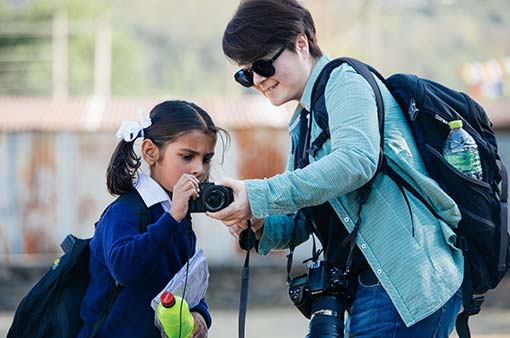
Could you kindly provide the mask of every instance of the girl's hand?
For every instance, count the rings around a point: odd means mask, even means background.
[[[205,321],[205,320],[200,313],[196,312],[191,312],[192,315],[194,319],[194,328],[192,333],[191,338],[207,338],[208,336],[208,332],[207,325]]]
[[[233,189],[234,201],[226,208],[216,212],[207,212],[207,215],[218,220],[222,221],[225,225],[230,226],[244,222],[251,218],[252,214],[247,194],[246,186],[244,181],[232,179],[225,179],[217,183],[223,185],[224,185]]]
[[[182,220],[187,215],[189,203],[189,198],[198,198],[199,188],[199,180],[195,176],[188,174],[183,174],[177,182],[173,188],[172,197],[172,201],[170,211],[171,216],[178,222]]]

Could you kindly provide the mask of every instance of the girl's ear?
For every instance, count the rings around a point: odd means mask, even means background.
[[[155,164],[159,157],[159,148],[154,144],[152,140],[148,139],[144,139],[141,146],[143,159],[145,160],[145,162],[151,166]]]

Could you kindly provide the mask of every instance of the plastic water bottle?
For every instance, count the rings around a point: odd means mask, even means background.
[[[160,303],[157,308],[157,317],[160,322],[165,334],[169,338],[190,338],[194,327],[194,320],[189,310],[188,303],[179,296],[175,296],[170,292],[163,292],[160,298]],[[181,312],[181,303],[182,305],[182,315]]]
[[[482,170],[480,158],[477,145],[474,139],[462,127],[463,124],[461,120],[456,120],[449,122],[450,132],[444,145],[443,152],[444,159],[461,172],[478,180],[482,180]]]

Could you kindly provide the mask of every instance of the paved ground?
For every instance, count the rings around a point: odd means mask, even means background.
[[[285,284],[286,278],[285,269],[268,266],[257,266],[254,258],[250,276],[250,291],[247,317],[246,338],[304,338],[308,331],[307,322],[296,309],[291,306],[285,291]],[[237,308],[239,300],[240,263],[235,265],[211,271],[211,277],[208,292],[208,301],[213,317],[213,326],[210,331],[209,338],[238,338],[238,331],[237,327],[238,315]],[[470,318],[470,325],[473,334],[471,338],[510,338],[510,278],[505,278],[497,289],[488,293],[481,314]],[[37,270],[31,269],[6,269],[2,270],[0,265],[0,338],[5,337],[12,320],[12,313],[21,299],[40,276],[47,268]],[[454,333],[450,338],[458,338]]]
[[[291,308],[254,309],[248,308],[246,331],[246,337],[249,338],[261,337],[266,338],[297,338],[304,337],[307,332],[307,322],[295,309]],[[510,338],[510,310],[483,309],[481,314],[470,319],[470,326],[472,330],[472,338]],[[211,309],[214,322],[209,334],[210,338],[233,338],[238,337],[237,326],[238,315],[237,311],[231,310],[217,310]],[[12,313],[3,311],[0,315],[0,337],[5,337],[12,319]],[[454,333],[450,338],[458,338]]]
[[[295,338],[304,337],[308,331],[307,322],[295,309],[289,308],[283,308],[281,309],[248,309],[246,331],[246,337],[251,338],[255,337],[274,338]],[[477,316],[470,319],[470,325],[472,332],[472,338],[510,338],[510,310],[501,311],[484,309],[482,313]],[[231,338],[238,337],[237,330],[237,311],[211,311],[214,318],[214,324],[210,332],[209,337],[214,338]],[[457,334],[452,334],[451,338],[457,338]]]

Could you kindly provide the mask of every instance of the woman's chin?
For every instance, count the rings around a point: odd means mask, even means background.
[[[270,103],[275,106],[279,106],[287,102],[288,102],[288,100],[284,100],[282,97],[276,96],[266,96]]]

